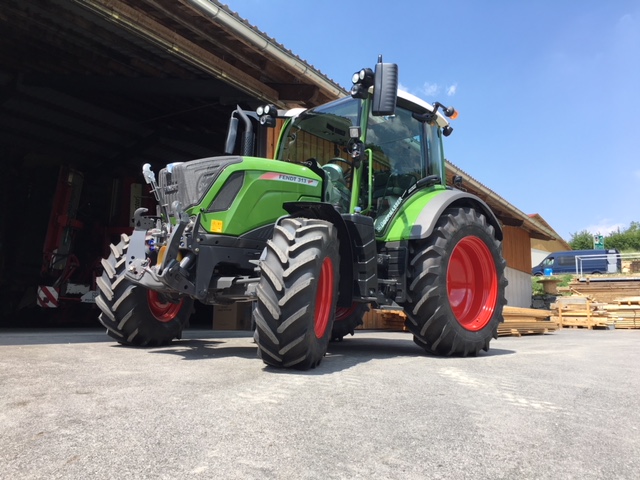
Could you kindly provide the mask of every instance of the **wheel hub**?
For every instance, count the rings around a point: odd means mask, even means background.
[[[488,247],[479,237],[470,236],[462,239],[455,247],[451,255],[447,271],[447,292],[452,311],[460,324],[466,329],[472,331],[479,331],[488,324],[494,313],[497,302],[498,290],[498,278],[493,257]]]
[[[154,318],[160,322],[166,323],[174,320],[181,310],[183,303],[182,299],[177,303],[166,302],[156,291],[148,290],[147,297],[149,309]]]

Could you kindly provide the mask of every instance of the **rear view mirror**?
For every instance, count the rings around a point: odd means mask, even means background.
[[[397,97],[398,83],[398,68],[397,64],[387,63],[382,63],[382,56],[380,56],[377,65],[376,63],[374,78],[374,87],[372,103],[372,115],[377,116],[394,115],[395,111]]]

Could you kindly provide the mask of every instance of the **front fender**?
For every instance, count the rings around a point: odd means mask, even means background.
[[[377,240],[388,242],[394,241],[424,239],[431,235],[436,223],[446,209],[452,207],[471,207],[476,209],[485,216],[489,224],[494,227],[497,240],[502,241],[503,235],[501,226],[497,218],[488,205],[478,197],[472,194],[458,190],[448,189],[426,192],[422,195],[415,195],[409,198],[405,204],[401,207],[392,220],[390,225],[382,237],[378,237]]]

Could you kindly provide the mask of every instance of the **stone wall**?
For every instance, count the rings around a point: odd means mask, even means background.
[[[543,294],[545,295],[533,295],[532,298],[531,308],[538,309],[542,309],[551,310],[551,304],[556,302],[557,295]]]

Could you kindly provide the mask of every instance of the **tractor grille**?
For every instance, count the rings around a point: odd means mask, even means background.
[[[159,174],[159,186],[164,192],[167,203],[170,207],[176,199],[182,204],[182,208],[186,210],[202,202],[204,197],[225,167],[243,161],[241,156],[223,156],[200,159],[182,163],[171,164],[161,170]]]

